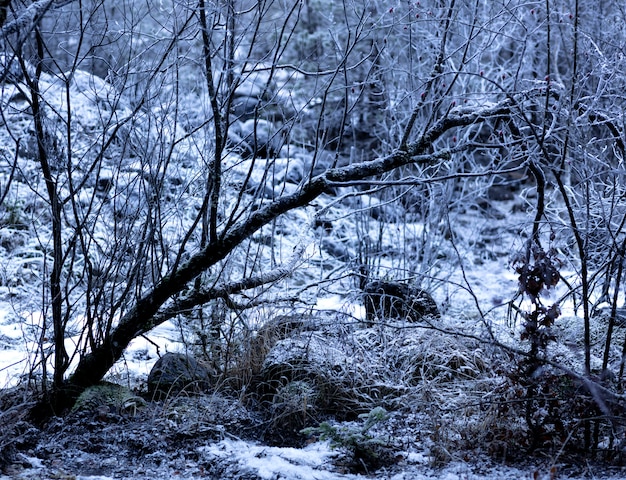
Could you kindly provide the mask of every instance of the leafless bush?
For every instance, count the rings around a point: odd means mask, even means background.
[[[40,1],[28,6],[17,5],[1,19],[4,49],[0,106],[3,145],[10,150],[1,154],[3,222],[10,228],[28,231],[38,296],[22,294],[20,310],[40,311],[34,356],[45,397],[38,410],[45,416],[68,407],[82,390],[98,382],[121,357],[131,341],[170,319],[196,330],[193,342],[220,373],[243,387],[258,373],[262,357],[282,335],[261,330],[253,336],[246,312],[269,303],[313,309],[316,296],[332,290],[346,292],[347,277],[364,265],[375,278],[407,281],[430,292],[441,288],[449,308],[453,268],[471,268],[459,247],[473,242],[457,230],[455,221],[473,207],[490,219],[494,187],[517,181],[532,217],[520,231],[528,237],[528,252],[545,252],[548,242],[563,257],[562,280],[570,286],[559,303],[571,302],[583,318],[583,352],[578,364],[569,365],[574,378],[597,384],[595,377],[615,376],[616,385],[601,386],[619,400],[623,381],[626,344],[616,345],[617,311],[623,301],[624,212],[622,206],[624,161],[622,51],[606,37],[607,24],[616,33],[622,28],[618,12],[605,24],[592,2],[426,2],[395,5],[353,2],[166,2],[158,9],[139,1],[113,7],[103,2]],[[390,385],[389,372],[369,359],[357,343],[351,344],[371,371],[343,366],[318,387],[331,388],[345,409],[357,411],[378,401],[396,402],[413,371],[382,348],[381,357],[398,362],[399,388]],[[546,347],[556,315],[535,301],[524,326],[535,368],[559,365]],[[427,383],[482,371],[465,351],[445,362],[443,354],[422,362],[421,381]],[[599,371],[593,366],[592,312],[604,302],[610,308]],[[591,392],[603,422],[587,421],[586,447],[597,447],[610,415]],[[499,342],[478,301],[474,302],[487,344]],[[31,192],[33,204],[21,206],[18,192]],[[525,292],[536,273],[527,261]],[[333,239],[326,231],[337,223],[342,231]],[[561,374],[546,377],[548,393]]]

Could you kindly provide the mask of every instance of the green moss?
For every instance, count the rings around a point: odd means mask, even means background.
[[[136,395],[128,388],[117,384],[109,383],[103,383],[98,385],[87,388],[79,397],[72,408],[72,412],[90,412],[104,414],[122,414],[134,416],[139,408],[146,406],[146,401],[142,398]]]

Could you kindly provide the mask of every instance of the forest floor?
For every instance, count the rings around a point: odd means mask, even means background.
[[[23,422],[15,428],[19,438],[10,464],[4,467],[0,479],[85,479],[98,480],[121,479],[137,480],[150,479],[289,479],[316,480],[372,478],[402,480],[584,479],[626,479],[626,469],[601,462],[579,461],[566,454],[530,455],[523,451],[495,454],[485,445],[473,445],[463,441],[459,421],[473,431],[480,430],[484,417],[466,412],[467,418],[453,410],[457,397],[473,398],[468,390],[480,391],[494,379],[438,383],[440,379],[432,377],[434,404],[453,407],[439,411],[435,420],[431,409],[415,407],[390,412],[387,419],[368,432],[374,438],[384,438],[388,445],[376,465],[358,462],[348,447],[334,445],[317,437],[282,440],[269,432],[268,419],[252,408],[247,408],[240,399],[213,394],[173,398],[160,402],[150,402],[130,414],[106,411],[72,413],[62,418],[55,418],[42,429]],[[511,227],[511,217],[507,214],[498,216],[499,228],[489,219],[490,229],[479,242],[471,268],[456,272],[451,278],[470,285],[472,294],[464,301],[493,305],[516,294],[516,277],[506,263],[517,233]],[[145,381],[146,375],[157,356],[156,347],[171,351],[177,350],[178,328],[168,322],[152,332],[149,339],[138,339],[125,355],[121,368],[108,379],[130,378],[135,385]],[[6,380],[19,377],[19,366],[15,359],[26,355],[23,326],[9,321],[7,317],[0,325],[2,370]],[[459,301],[443,313],[442,324],[459,329],[459,322],[476,322],[474,317],[462,313],[470,308]],[[499,203],[498,208],[506,213],[514,207],[511,203]],[[339,423],[347,428],[358,428],[358,421]],[[337,298],[318,302],[328,309]],[[491,418],[491,425],[510,420]],[[467,225],[476,225],[475,219],[466,218]],[[459,354],[442,350],[442,356]],[[508,334],[513,339],[518,333],[513,329]],[[567,312],[570,318],[576,318],[574,312]],[[345,309],[346,303],[335,306]]]
[[[437,464],[423,442],[418,419],[393,418],[400,435],[417,439],[405,445],[406,450],[399,449],[378,469],[358,473],[344,450],[331,448],[328,442],[317,441],[300,447],[273,446],[254,440],[249,418],[238,420],[247,426],[195,425],[191,427],[159,415],[163,408],[159,407],[148,413],[131,418],[90,418],[69,417],[54,419],[42,432],[33,428],[25,433],[13,462],[4,469],[1,479],[54,479],[111,480],[183,479],[318,480],[345,479],[433,480],[572,479],[626,479],[625,469],[587,462],[582,464],[566,458],[555,459],[529,456],[525,461],[501,462],[476,450],[463,453],[452,452],[447,460]],[[221,404],[216,406],[239,410],[232,399],[230,407]]]

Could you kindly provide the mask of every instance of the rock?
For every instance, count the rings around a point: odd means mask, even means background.
[[[347,262],[352,258],[349,250],[345,244],[340,240],[326,237],[321,240],[321,246],[323,250],[333,257],[340,261]]]
[[[261,119],[273,122],[283,122],[296,114],[296,110],[291,105],[287,104],[277,91],[277,87],[270,73],[271,66],[254,71],[248,72],[236,79],[237,85],[233,94],[230,112],[233,116],[232,120],[238,120],[244,122],[251,119]]]
[[[419,322],[424,316],[440,318],[440,312],[432,296],[423,290],[404,283],[384,281],[372,281],[365,284],[363,297],[367,322],[371,323],[376,319],[403,319],[413,322]]]
[[[261,69],[249,72],[237,79],[238,82],[235,94],[238,96],[245,96],[260,99],[265,99],[272,95],[272,93],[275,89],[275,86],[271,80],[271,77],[269,69]]]
[[[290,403],[284,399],[289,396],[300,397],[306,396],[309,403],[306,410],[310,415],[313,411],[320,412],[335,413],[339,410],[343,410],[344,404],[340,408],[336,408],[337,398],[336,391],[345,389],[337,379],[342,376],[337,374],[349,363],[350,348],[334,336],[318,332],[308,332],[279,341],[272,347],[263,364],[258,387],[258,391],[263,401],[272,411],[279,410],[294,413],[294,409],[289,407]]]
[[[136,395],[129,389],[121,385],[105,382],[88,388],[77,399],[72,409],[72,413],[90,414],[95,416],[100,419],[105,419],[111,416],[126,415],[135,416],[138,410],[147,404],[144,399]]]
[[[229,141],[233,148],[244,158],[256,157],[259,158],[272,158],[278,154],[284,142],[284,135],[274,124],[266,120],[250,119],[244,122],[237,122],[229,134]]]
[[[375,196],[361,193],[356,196],[346,196],[342,203],[353,209],[367,212],[371,218],[384,222],[391,223],[406,221],[406,213],[409,212],[400,202],[386,202]]]
[[[254,118],[258,108],[261,104],[258,98],[250,96],[245,95],[243,96],[236,96],[233,100],[231,110],[234,116],[234,120],[238,120],[244,122]]]
[[[115,186],[115,182],[112,176],[101,175],[96,181],[95,190],[98,194],[106,196]]]
[[[199,362],[194,357],[179,353],[165,353],[155,364],[149,374],[148,379],[148,392],[151,397],[158,399],[182,392],[191,393],[196,393],[208,390],[213,382],[214,374],[208,367]]]
[[[504,220],[507,216],[495,206],[493,205],[493,201],[487,198],[480,198],[476,200],[475,208],[477,209],[483,214],[493,219],[498,220]]]
[[[509,201],[515,199],[515,194],[513,188],[509,185],[504,185],[496,184],[489,187],[487,191],[487,197],[489,200],[500,201]]]
[[[288,169],[281,175],[285,181],[297,184],[303,180],[319,175],[334,167],[343,167],[349,165],[350,158],[325,150],[321,149],[316,152],[307,150],[285,142],[278,154],[280,157],[289,159]]]

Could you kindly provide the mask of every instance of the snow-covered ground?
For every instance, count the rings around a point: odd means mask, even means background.
[[[368,474],[352,474],[341,468],[341,450],[333,449],[328,442],[318,441],[302,448],[272,446],[261,444],[253,440],[244,440],[229,432],[225,439],[212,441],[199,440],[194,447],[181,448],[180,457],[172,452],[152,452],[142,461],[140,457],[130,461],[124,456],[109,452],[104,455],[89,452],[85,447],[49,454],[44,462],[36,454],[20,453],[16,464],[0,479],[71,478],[86,480],[110,480],[121,478],[136,480],[163,478],[199,479],[203,478],[285,480],[318,480],[375,478],[394,480],[447,480],[556,479],[611,478],[617,480],[626,477],[618,471],[590,465],[575,472],[557,461],[552,466],[549,459],[542,461],[530,459],[525,466],[500,464],[485,456],[460,458],[456,453],[442,465],[434,465],[426,443],[418,441],[407,445],[406,451],[397,451],[397,460],[393,465]],[[127,378],[138,384],[145,379],[149,370],[159,356],[168,351],[183,351],[179,327],[172,322],[166,322],[145,336],[136,339],[110,374],[113,379]],[[459,270],[451,276],[452,282],[468,282],[480,305],[494,305],[514,295],[516,290],[516,277],[500,259],[476,265],[466,271],[465,280]],[[0,368],[5,384],[14,383],[15,379],[28,372],[28,349],[35,348],[36,339],[30,338],[24,326],[10,321],[14,316],[6,314],[0,322],[0,336],[3,340],[3,348],[0,352]],[[339,296],[318,299],[318,307],[325,310],[348,309],[354,314],[361,315],[360,309]],[[470,323],[475,321],[471,306],[472,298],[468,295],[465,306],[458,302],[449,308],[446,318],[456,315]],[[94,472],[107,471],[111,474],[88,474]],[[7,304],[3,312],[12,312]],[[504,323],[496,326],[506,331]],[[517,334],[512,331],[511,339]]]
[[[370,475],[343,473],[332,466],[332,461],[338,454],[324,443],[316,443],[300,449],[273,447],[237,440],[225,440],[197,448],[198,461],[179,461],[175,467],[165,461],[162,467],[148,467],[133,465],[134,471],[112,475],[73,474],[62,466],[52,469],[36,457],[22,456],[20,463],[24,466],[15,469],[11,475],[0,475],[0,480],[17,479],[71,478],[78,480],[104,480],[125,479],[129,480],[170,479],[192,480],[206,478],[222,479],[289,480],[360,480],[368,478],[386,480],[548,480],[567,479],[572,480],[595,479],[619,480],[626,477],[618,471],[589,467],[583,473],[570,475],[560,470],[559,466],[519,467],[499,465],[480,460],[454,461],[444,467],[436,468],[429,466],[429,459],[419,454],[409,454],[391,471],[379,471]],[[210,475],[203,466],[209,462],[224,465],[221,475]],[[116,465],[116,458],[104,458],[100,460],[104,466]],[[92,463],[86,454],[80,461]]]
[[[317,480],[375,478],[399,480],[428,480],[599,478],[624,478],[619,471],[591,465],[573,470],[563,459],[529,459],[527,464],[510,466],[471,451],[465,455],[452,451],[435,453],[433,436],[442,435],[433,425],[434,419],[414,418],[415,425],[403,431],[394,462],[374,472],[355,474],[342,464],[343,452],[320,440],[301,448],[265,445],[221,424],[196,423],[192,444],[174,414],[154,412],[138,423],[100,423],[95,421],[57,420],[30,448],[20,452],[16,462],[2,478],[68,478],[100,480],[123,478],[134,480],[162,478],[287,479]],[[434,277],[432,293],[443,312],[441,328],[473,336],[490,329],[503,344],[519,341],[518,324],[509,324],[505,303],[515,297],[518,278],[509,265],[512,254],[524,245],[520,233],[528,218],[512,208],[516,201],[494,202],[489,213],[470,208],[455,213],[450,238],[456,239],[454,246],[440,234],[429,252],[425,273]],[[28,240],[13,238],[23,249],[12,246],[0,259],[5,284],[0,291],[0,387],[10,387],[41,369],[34,363],[51,345],[49,337],[42,338],[42,313],[33,306],[39,302],[33,285],[41,285],[41,266],[27,266],[39,261],[29,254],[38,250]],[[309,281],[326,266],[338,269],[347,258],[356,258],[355,221],[350,206],[339,204],[336,198],[321,197],[314,208],[330,215],[335,226],[331,235],[310,228],[313,206],[285,216],[277,234],[274,225],[258,233],[276,241],[276,251],[293,252],[298,242],[307,242],[301,273],[296,271],[294,283]],[[170,320],[132,342],[122,358],[110,372],[109,380],[140,386],[158,357],[169,351],[185,351],[180,324]],[[383,252],[378,268],[391,271],[406,258],[402,247],[421,236],[425,229],[421,222],[383,225],[368,217],[369,225],[360,225],[361,233],[379,241]],[[74,108],[81,113],[77,121],[84,129],[98,127],[97,96],[109,87],[77,74],[74,87],[83,94],[74,97]],[[311,309],[346,312],[358,319],[364,315],[352,291],[343,284],[334,292],[313,292],[308,299]],[[480,395],[478,391],[463,391],[477,387],[477,383],[439,383],[425,376],[434,402],[445,393],[456,400]],[[224,163],[234,185],[248,172],[252,162],[231,154]],[[566,330],[574,348],[581,339],[572,305],[561,303]],[[164,232],[175,232],[186,220],[173,215],[163,225]],[[117,174],[139,177],[139,171],[151,165],[128,166]],[[558,300],[568,287],[562,284],[545,296],[548,302]],[[79,335],[67,339],[70,352],[84,339]],[[77,146],[87,152],[91,147],[84,136]],[[106,447],[108,440],[124,439],[128,434],[128,441]],[[262,172],[251,181],[263,182],[266,172]],[[288,161],[275,161],[276,166],[288,168]],[[24,171],[34,168],[32,162],[24,161]],[[443,432],[458,441],[459,432]],[[128,107],[119,108],[118,115],[128,115]],[[436,352],[441,358],[458,352]],[[121,450],[126,447],[135,446],[136,453]],[[283,183],[284,189],[296,188],[295,184]],[[211,436],[196,427],[209,428]],[[64,104],[52,104],[61,111]],[[479,422],[475,416],[466,422]],[[454,418],[455,411],[444,413]],[[59,88],[50,83],[46,89]]]

